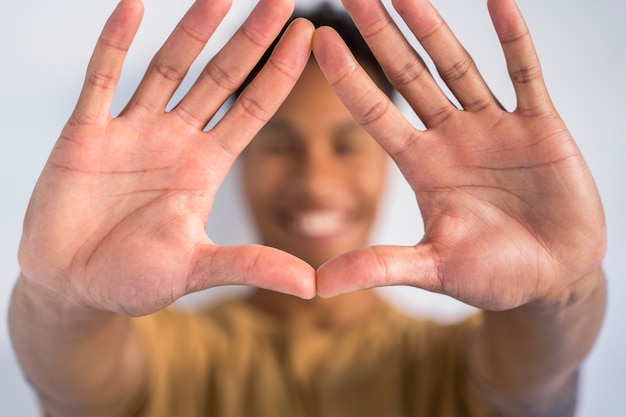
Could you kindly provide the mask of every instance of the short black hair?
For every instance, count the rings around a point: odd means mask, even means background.
[[[280,38],[291,23],[298,18],[305,18],[312,22],[316,28],[323,26],[329,26],[335,29],[343,39],[348,47],[359,63],[366,71],[378,86],[388,97],[393,98],[395,89],[386,76],[382,68],[371,51],[354,23],[348,13],[344,10],[333,7],[330,3],[324,2],[314,8],[305,10],[296,9],[273,44],[271,45],[243,83],[235,92],[235,96],[239,96],[258,74],[269,59]]]

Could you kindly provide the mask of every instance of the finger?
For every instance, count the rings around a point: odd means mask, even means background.
[[[310,299],[316,295],[315,270],[305,262],[285,252],[272,248],[259,245],[247,245],[224,247],[217,247],[211,244],[207,244],[199,247],[196,256],[196,261],[187,285],[187,293],[194,292],[221,285],[248,285],[293,295],[303,298]]]
[[[428,0],[419,1],[411,0],[394,0],[393,5],[433,61],[442,79],[450,89],[464,109],[470,111],[478,111],[490,106],[498,104],[490,90],[484,81],[470,55],[460,43],[441,16]]]
[[[207,43],[230,7],[230,0],[197,0],[186,13],[162,47],[157,53],[151,62],[142,81],[123,114],[137,107],[152,112],[162,112],[187,73],[190,67]]]
[[[272,1],[268,0],[261,0],[246,21],[222,50],[208,64],[200,77],[190,91],[173,112],[179,115],[197,128],[203,128],[233,92],[239,87],[280,32],[293,11],[293,0]]]
[[[328,81],[337,94],[359,123],[364,126],[367,130],[401,166],[401,162],[397,158],[416,139],[420,132],[413,127],[402,115],[387,96],[381,91],[357,62],[337,33],[332,28],[324,27],[318,29],[314,38],[313,51],[319,65]]]
[[[228,112],[209,134],[214,136],[215,143],[235,158],[274,114],[292,89],[307,63],[310,56],[310,47],[314,29],[313,25],[305,19],[298,19],[291,24],[276,47],[268,62],[258,75],[238,98]]]
[[[345,6],[366,41],[392,83],[405,98],[426,126],[431,126],[444,119],[455,109],[431,75],[423,61],[409,44],[391,18],[381,3],[377,1],[344,0]]]
[[[443,293],[443,285],[439,277],[437,265],[433,251],[427,246],[418,245],[414,247],[388,246],[377,246],[360,249],[344,254],[322,265],[317,272],[317,294],[322,297],[330,297],[359,290],[384,286],[403,285],[408,285],[434,292]]]
[[[516,93],[518,112],[536,114],[551,113],[553,108],[551,101],[544,82],[540,63],[526,24],[514,0],[489,0],[488,4],[491,17],[503,48],[507,63],[509,73]]]
[[[122,0],[117,6],[105,25],[99,38],[87,69],[84,85],[72,117],[89,122],[107,121],[110,116],[111,106],[127,52],[138,29],[143,15],[143,7],[141,1],[131,0]]]

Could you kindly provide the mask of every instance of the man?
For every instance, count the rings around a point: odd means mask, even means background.
[[[228,7],[225,1],[197,1],[153,60],[135,95],[119,117],[110,118],[109,109],[124,55],[139,24],[142,8],[137,0],[122,0],[104,29],[89,66],[84,91],[36,186],[26,218],[20,257],[22,273],[13,296],[10,315],[12,339],[25,372],[49,416],[174,415],[323,415],[536,416],[573,415],[578,367],[593,343],[603,317],[605,293],[601,262],[606,245],[603,212],[593,180],[569,133],[550,102],[526,27],[513,0],[489,0],[489,8],[505,54],[519,104],[514,112],[506,112],[491,94],[471,60],[429,3],[397,0],[395,7],[431,57],[463,110],[453,107],[378,2],[345,0],[346,7],[389,78],[427,126],[423,132],[410,125],[372,79],[383,85],[370,67],[361,68],[334,30],[298,19],[289,26],[270,59],[212,131],[202,130],[224,101],[241,85],[291,14],[290,0],[261,1],[235,36],[209,64],[190,91],[172,111],[165,112],[166,104]],[[386,158],[372,136],[397,163],[416,195],[425,225],[425,236],[413,247],[364,247],[380,195]],[[265,246],[216,247],[203,231],[215,192],[237,156],[242,152],[246,192]],[[369,288],[400,283],[447,294],[483,310],[482,316],[451,327],[410,320],[382,303]],[[164,308],[187,293],[232,283],[261,287],[249,300],[230,302],[204,314],[179,314]]]

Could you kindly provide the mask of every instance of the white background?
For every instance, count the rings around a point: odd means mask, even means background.
[[[605,205],[609,231],[609,251],[605,261],[610,293],[608,316],[599,340],[585,365],[579,417],[620,417],[625,415],[622,397],[626,386],[626,338],[623,320],[626,315],[625,251],[626,247],[625,197],[626,117],[626,46],[626,2],[611,0],[582,1],[560,0],[522,1],[521,5],[535,39],[549,87],[556,105],[581,147],[596,178]],[[6,322],[9,295],[18,271],[16,253],[21,231],[21,223],[33,185],[60,130],[71,111],[80,89],[84,70],[100,28],[115,4],[115,0],[41,0],[19,1],[0,0],[0,369],[0,417],[33,417],[38,415],[36,403],[17,366],[9,343]],[[495,93],[509,109],[516,103],[504,69],[502,57],[489,20],[484,1],[454,0],[435,0],[436,5],[476,60]],[[191,0],[146,0],[146,17],[127,63],[116,105],[118,111],[132,91],[151,56],[189,5]],[[397,172],[392,171],[387,203],[374,237],[374,243],[412,244],[421,238],[421,225],[413,198]],[[237,187],[237,176],[235,171],[227,180],[217,201],[208,229],[218,243],[231,244],[253,239]],[[384,291],[395,302],[415,314],[426,314],[447,319],[463,314],[466,308],[448,299],[405,288],[396,288]],[[234,0],[235,7],[199,62],[204,62],[235,29],[254,2]],[[299,5],[313,5],[313,0],[300,0]]]

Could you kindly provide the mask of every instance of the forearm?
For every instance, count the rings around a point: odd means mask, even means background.
[[[593,345],[602,322],[606,304],[606,288],[603,271],[599,267],[593,274],[579,281],[556,302],[546,303],[537,302],[505,312],[485,312],[484,323],[470,346],[469,361],[472,375],[487,396],[505,416],[566,416],[573,415],[576,397],[578,369]]]
[[[16,353],[26,377],[36,390],[41,402],[49,415],[78,416],[111,416],[135,391],[143,374],[140,344],[126,317],[66,304],[56,296],[21,276],[12,297],[9,314],[10,334]]]

